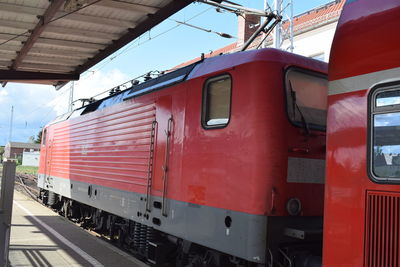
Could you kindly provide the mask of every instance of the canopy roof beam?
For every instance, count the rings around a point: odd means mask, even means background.
[[[65,0],[53,0],[40,19],[38,23],[28,38],[28,39],[24,44],[22,48],[19,52],[11,67],[11,69],[16,70],[37,40],[38,40],[41,34],[45,29],[49,22],[50,22],[61,7],[64,4]]]
[[[34,71],[36,72],[26,71],[4,70],[0,70],[0,81],[2,83],[6,83],[5,80],[8,81],[36,81],[34,80],[43,81],[50,81],[48,80],[57,81],[64,81],[66,82],[72,80],[78,80],[79,78],[79,74],[70,74],[58,73],[40,72]]]
[[[109,33],[97,31],[80,29],[74,28],[70,28],[54,26],[50,24],[46,28],[47,33],[63,35],[76,36],[84,36],[101,40],[109,40],[118,39],[118,34],[113,33]],[[26,29],[33,29],[35,26],[35,24],[23,22],[4,20],[6,19],[0,19],[0,26],[11,29],[20,31],[19,34],[22,34],[26,32]]]
[[[70,80],[78,79],[79,75],[143,34],[173,14],[196,0],[156,0],[148,1],[126,0],[55,0],[37,1],[31,3],[27,1],[15,0],[0,1],[0,85],[5,85],[7,81],[32,83],[53,84],[58,88]],[[17,76],[20,72],[22,76]]]

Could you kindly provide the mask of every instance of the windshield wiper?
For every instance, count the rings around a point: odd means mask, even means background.
[[[310,132],[309,127],[302,112],[297,103],[296,96],[296,92],[294,91],[290,80],[289,81],[289,89],[291,94],[292,102],[292,107],[294,118],[293,118],[294,120],[296,116],[295,115],[296,108],[300,114],[302,125],[306,134],[306,135],[310,135]]]

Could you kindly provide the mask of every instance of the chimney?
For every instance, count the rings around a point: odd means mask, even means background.
[[[245,14],[242,16],[238,16],[238,37],[237,46],[240,46],[244,44],[259,27],[260,21],[260,17],[256,15],[252,14]]]

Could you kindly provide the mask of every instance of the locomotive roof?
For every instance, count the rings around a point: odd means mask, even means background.
[[[189,80],[245,64],[252,62],[262,61],[286,63],[291,65],[302,66],[307,65],[307,68],[318,72],[327,70],[327,65],[326,63],[276,49],[266,48],[267,49],[253,50],[233,53],[210,58],[203,59],[190,65],[184,67],[138,84],[134,84],[132,80],[124,84],[117,87],[118,88],[125,86],[129,83],[132,86],[122,91],[113,93],[106,97],[70,112],[57,117],[51,124],[73,118],[98,110],[108,107],[132,98],[152,92]]]

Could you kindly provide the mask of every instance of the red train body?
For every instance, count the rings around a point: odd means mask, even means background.
[[[324,114],[326,103],[323,77],[326,67],[323,63],[272,49],[233,54],[209,59],[174,74],[170,74],[82,108],[47,126],[44,131],[39,180],[44,199],[53,204],[62,203],[64,212],[79,202],[102,215],[88,217],[113,221],[115,216],[134,223],[135,234],[138,224],[158,231],[164,235],[177,238],[176,244],[184,254],[191,254],[185,243],[196,243],[215,257],[217,251],[231,256],[230,263],[243,264],[238,258],[254,263],[285,266],[319,266],[314,245],[303,234],[319,232],[324,197],[323,266],[400,266],[400,190],[400,55],[398,30],[400,26],[400,4],[398,0],[348,0],[338,25],[330,56],[325,197],[323,169],[325,153]],[[210,263],[202,251],[196,255],[204,263]],[[145,256],[156,262],[149,248]]]
[[[399,120],[400,68],[399,30],[400,26],[400,2],[396,0],[375,1],[371,0],[357,1],[347,1],[341,16],[332,47],[329,66],[329,95],[326,185],[324,228],[324,266],[363,266],[367,267],[378,266],[400,266],[400,233],[399,229],[400,215],[399,165],[398,161],[399,153]]]
[[[311,229],[315,232],[322,231],[325,152],[325,125],[327,84],[324,75],[328,67],[325,63],[273,49],[263,49],[210,58],[191,66],[146,82],[72,112],[47,125],[44,129],[39,172],[39,187],[51,194],[47,200],[52,204],[62,201],[66,214],[78,202],[116,216],[145,226],[177,238],[254,263],[267,263],[282,243],[302,243],[302,237],[293,238],[297,230]],[[60,197],[54,201],[54,193]]]

